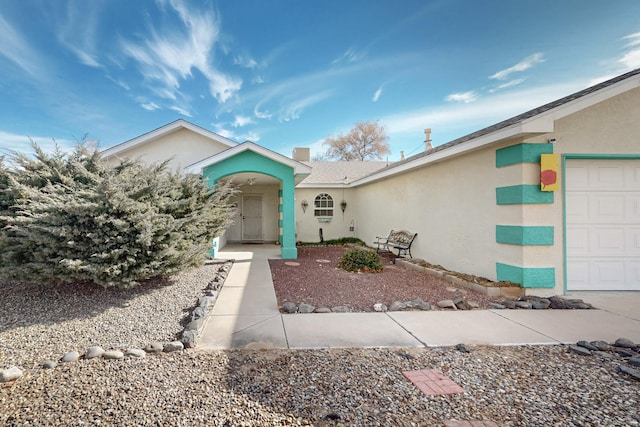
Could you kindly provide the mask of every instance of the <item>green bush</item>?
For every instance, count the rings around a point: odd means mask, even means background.
[[[338,263],[338,267],[347,271],[351,271],[358,272],[362,271],[367,272],[379,272],[383,269],[380,256],[375,251],[364,249],[357,249],[357,248],[348,251],[343,255]]]
[[[114,286],[127,287],[138,285],[138,281],[158,276],[166,276],[202,263],[213,237],[221,234],[232,221],[233,210],[227,201],[233,192],[229,186],[222,185],[211,191],[199,177],[171,171],[165,164],[147,166],[139,161],[127,160],[114,164],[102,160],[99,153],[79,145],[73,153],[65,154],[58,151],[49,156],[34,144],[35,157],[29,157],[19,153],[13,155],[10,168],[0,162],[0,248],[0,278],[26,281],[73,282],[91,281],[106,287]]]

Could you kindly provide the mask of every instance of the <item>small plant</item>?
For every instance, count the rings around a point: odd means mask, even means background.
[[[383,269],[380,256],[376,253],[370,250],[364,249],[357,249],[357,248],[348,251],[343,255],[338,263],[338,267],[346,271],[359,272],[379,272]]]

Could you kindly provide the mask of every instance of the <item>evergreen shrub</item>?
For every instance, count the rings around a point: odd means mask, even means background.
[[[345,252],[338,263],[338,267],[347,271],[358,272],[379,272],[383,269],[380,256],[372,250],[356,248]]]
[[[166,164],[146,165],[138,160],[125,160],[115,163],[104,161],[96,150],[90,150],[81,144],[69,155],[57,150],[50,156],[33,143],[35,154],[33,158],[16,152],[9,161],[0,163],[0,278],[34,282],[94,282],[104,287],[131,287],[148,278],[171,275],[191,266],[201,265],[213,238],[221,234],[230,224],[234,213],[228,202],[234,190],[228,185],[221,185],[212,191],[199,177],[170,170]]]

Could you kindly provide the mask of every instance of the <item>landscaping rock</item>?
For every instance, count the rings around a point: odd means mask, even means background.
[[[517,301],[516,304],[515,304],[517,308],[524,309],[532,309],[532,305],[530,302],[526,301]]]
[[[102,347],[98,346],[93,346],[88,348],[84,355],[85,359],[90,359],[102,357],[105,351]]]
[[[191,320],[193,321],[202,318],[206,316],[206,311],[204,307],[198,306],[192,311],[191,316]]]
[[[327,307],[320,307],[315,310],[316,313],[331,313],[331,309]]]
[[[502,302],[502,305],[509,309],[515,309],[516,307],[516,301],[510,300],[506,300]]]
[[[418,309],[424,311],[432,310],[431,309],[431,305],[420,298],[416,298],[416,299],[410,301],[406,301],[405,304],[407,308],[414,309]]]
[[[124,354],[125,357],[141,358],[145,358],[146,356],[146,352],[142,349],[133,348],[126,351]]]
[[[373,311],[378,312],[386,312],[388,309],[386,305],[381,303],[375,303],[373,307]]]
[[[185,330],[189,331],[190,330],[200,330],[204,324],[205,318],[199,318],[190,322],[185,326]]]
[[[315,309],[315,306],[308,304],[307,304],[304,303],[299,305],[298,310],[299,313],[313,313]]]
[[[65,363],[70,362],[77,361],[80,357],[80,353],[76,351],[72,351],[67,353],[62,357],[60,361]]]
[[[537,298],[531,300],[531,308],[533,309],[540,310],[547,309],[550,307],[551,303],[549,299],[543,298]]]
[[[631,358],[637,355],[638,354],[628,348],[620,347],[615,347],[614,346],[613,351],[619,355],[624,358]]]
[[[637,381],[640,381],[640,371],[636,369],[623,365],[619,365],[618,368],[619,371],[631,377]]]
[[[478,302],[472,301],[468,301],[468,306],[469,304],[470,309],[478,309],[480,308],[480,304]]]
[[[604,341],[600,340],[595,340],[597,341],[591,341],[591,344],[596,347],[599,351],[604,351],[604,352],[608,351],[612,351],[613,347],[608,343]]]
[[[152,342],[151,344],[147,345],[144,349],[146,353],[158,353],[163,351],[163,344],[159,342]]]
[[[15,366],[13,366],[7,369],[1,370],[0,371],[0,383],[2,383],[15,380],[21,377],[23,374],[22,370]]]
[[[506,309],[505,305],[504,305],[497,303],[490,303],[489,306],[490,309],[502,310]]]
[[[42,363],[41,366],[44,369],[55,369],[57,366],[57,362],[51,360],[47,360]]]
[[[455,346],[456,350],[457,350],[464,353],[470,353],[471,351],[464,343],[460,343]]]
[[[620,357],[617,355],[618,354],[601,351],[594,351],[593,354],[594,355],[604,359],[616,359]]]
[[[637,356],[630,358],[628,361],[629,364],[633,366],[640,367],[640,356]]]
[[[468,305],[467,301],[462,298],[456,298],[458,299],[454,299],[453,302],[456,308],[460,310],[470,310],[470,306]]]
[[[344,306],[340,306],[332,307],[331,310],[332,312],[339,313],[346,313],[350,311],[348,307],[343,305]]]
[[[291,314],[296,312],[297,310],[297,306],[295,303],[291,302],[285,302],[282,306],[282,310],[286,313],[287,313]]]
[[[168,353],[170,352],[181,351],[185,348],[182,342],[178,341],[173,341],[173,342],[166,344],[163,348],[163,352]]]
[[[119,360],[124,358],[124,354],[122,351],[118,350],[107,350],[109,351],[105,351],[102,357],[105,359],[114,360]]]
[[[639,345],[632,341],[626,338],[619,338],[615,341],[614,346],[619,347],[625,348],[634,349],[639,347]]]
[[[593,353],[591,351],[583,347],[572,345],[570,346],[569,347],[569,351],[583,356],[589,356]]]
[[[576,345],[587,349],[593,351],[599,351],[599,348],[589,342],[585,341],[578,341],[576,344]]]
[[[186,330],[182,332],[181,340],[185,348],[194,348],[196,344],[198,332],[197,330]]]
[[[209,296],[204,296],[200,298],[199,297],[198,306],[203,308],[207,310],[215,304],[215,302],[216,298]]]
[[[437,303],[437,306],[440,308],[448,308],[452,309],[457,310],[456,304],[455,304],[453,300],[448,299],[446,300],[442,300]]]
[[[394,301],[389,307],[389,311],[401,311],[406,309],[407,307],[405,303],[398,301]]]

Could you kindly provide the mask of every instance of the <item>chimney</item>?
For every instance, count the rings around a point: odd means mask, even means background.
[[[309,162],[310,160],[310,148],[303,148],[297,147],[299,148],[294,148],[292,155],[293,160],[304,162]]]
[[[425,142],[424,140],[425,146],[425,151],[431,150],[433,148],[432,144],[431,135],[431,128],[426,128],[425,130],[424,128],[425,138]]]
[[[404,151],[400,151],[400,160],[402,160],[400,161],[405,160],[405,158]]]

